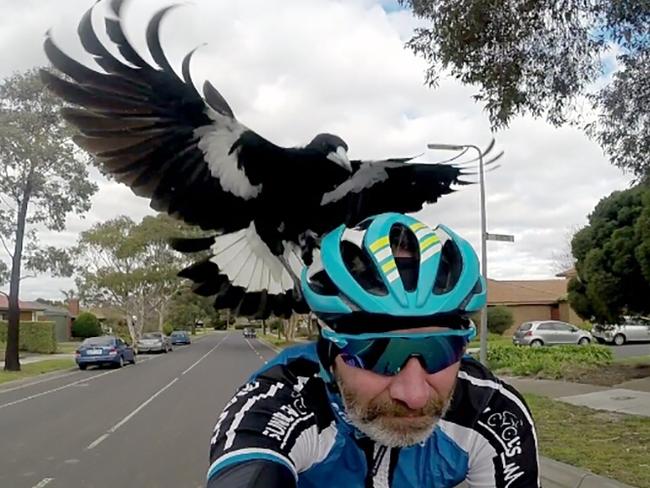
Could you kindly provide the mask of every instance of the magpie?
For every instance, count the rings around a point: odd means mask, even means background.
[[[228,309],[242,316],[265,318],[272,314],[281,317],[307,310],[299,291],[298,277],[303,266],[310,263],[322,235],[340,224],[354,225],[368,216],[386,211],[413,212],[453,191],[452,185],[465,185],[463,165],[416,163],[409,157],[369,161],[349,160],[347,142],[334,134],[319,134],[303,147],[284,148],[276,145],[238,121],[224,96],[207,80],[199,93],[189,73],[194,49],[183,58],[179,75],[171,66],[160,42],[160,24],[174,5],[157,11],[146,27],[146,44],[154,64],[144,60],[129,41],[121,23],[124,0],[109,0],[113,15],[104,17],[106,35],[123,58],[113,55],[100,39],[92,21],[94,5],[81,18],[77,31],[84,50],[91,55],[102,71],[89,68],[59,49],[48,31],[44,43],[45,54],[58,72],[41,69],[41,78],[46,86],[70,105],[63,108],[62,116],[79,130],[73,141],[94,156],[104,173],[129,186],[136,195],[149,198],[151,207],[209,232],[209,237],[173,240],[172,247],[186,253],[208,251],[209,256],[182,270],[178,275],[193,281],[196,294],[215,297],[214,308]]]

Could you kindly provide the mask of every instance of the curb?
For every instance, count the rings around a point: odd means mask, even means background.
[[[565,488],[634,488],[631,486],[603,477],[573,466],[547,458],[540,457],[540,467],[542,475],[543,486],[546,488],[560,487]]]

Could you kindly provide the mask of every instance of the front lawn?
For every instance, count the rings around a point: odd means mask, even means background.
[[[75,361],[72,359],[49,359],[45,360],[21,365],[21,371],[17,372],[11,372],[0,370],[0,384],[5,382],[37,376],[39,375],[56,371],[69,369],[75,367]]]
[[[600,411],[573,405],[535,395],[525,394],[526,400],[533,414],[536,424],[540,453],[545,456],[636,487],[650,488],[650,418]]]

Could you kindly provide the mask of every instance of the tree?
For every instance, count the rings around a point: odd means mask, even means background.
[[[444,70],[463,83],[477,87],[476,99],[485,105],[493,128],[506,128],[514,116],[528,113],[536,117],[543,117],[556,126],[567,122],[582,123],[575,116],[577,106],[586,96],[592,103],[599,117],[583,125],[588,134],[599,142],[613,163],[636,174],[640,179],[650,173],[650,89],[650,6],[647,0],[556,0],[542,1],[520,0],[398,0],[412,9],[415,15],[432,22],[429,27],[419,28],[407,44],[414,52],[423,56],[429,64],[425,79],[429,85],[435,85]],[[612,53],[621,69],[616,71],[609,83],[594,84],[610,67],[603,66],[603,58]]]
[[[98,187],[89,180],[83,157],[75,149],[59,114],[61,101],[44,89],[36,69],[8,77],[0,83],[0,241],[10,259],[8,331],[5,358],[5,370],[20,371],[18,356],[19,293],[23,261],[26,269],[36,272],[49,272],[59,276],[69,276],[73,271],[66,249],[40,246],[37,237],[37,226],[56,231],[63,231],[68,213],[84,214],[90,207],[90,199]]]
[[[488,314],[487,321],[488,331],[496,334],[501,335],[513,325],[514,321],[513,314],[511,310],[504,306],[496,306],[494,307],[488,307],[487,314]]]
[[[600,201],[589,216],[589,225],[579,231],[572,240],[572,250],[576,260],[577,277],[573,278],[569,284],[569,303],[582,318],[603,323],[616,323],[622,315],[645,314],[650,313],[650,232],[650,184],[641,184],[628,190],[615,192]]]
[[[82,338],[96,337],[102,334],[102,330],[100,322],[94,314],[87,312],[81,312],[72,325],[72,336]]]
[[[221,321],[219,314],[213,307],[213,299],[201,296],[193,293],[188,282],[184,282],[173,296],[168,308],[168,312],[167,319],[175,329],[184,329],[189,327],[194,335],[197,322],[203,321],[206,325],[210,323],[214,325]]]
[[[147,217],[139,224],[134,223],[129,217],[123,216],[101,223],[82,233],[77,250],[80,263],[76,280],[81,298],[87,304],[116,307],[123,313],[132,339],[135,343],[152,316],[156,315],[159,331],[163,328],[167,306],[183,283],[175,274],[187,263],[187,258],[171,250],[167,244],[168,237],[187,235],[188,227],[168,216],[161,214],[155,217]]]

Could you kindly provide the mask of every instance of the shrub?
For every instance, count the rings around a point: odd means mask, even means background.
[[[211,324],[214,330],[226,330],[228,326],[227,321],[224,319],[218,318],[220,319],[217,319],[213,320]]]
[[[268,322],[268,327],[270,331],[275,331],[279,328],[282,330],[284,326],[283,320],[281,319],[276,318]]]
[[[508,345],[496,345],[488,348],[488,362],[491,369],[496,370],[506,370],[512,374],[524,376],[533,376],[537,375],[554,378],[562,378],[565,371],[586,366],[603,366],[611,363],[613,359],[612,351],[604,346],[595,345],[585,346],[567,345],[535,348],[531,347]]]
[[[169,323],[165,323],[163,326],[163,333],[168,336],[174,331],[174,327],[170,324]]]
[[[88,312],[81,312],[75,320],[72,326],[72,333],[73,337],[84,338],[93,337],[102,335],[101,325],[96,316]]]
[[[487,325],[490,332],[501,335],[513,325],[514,321],[512,311],[506,307],[500,306],[496,306],[494,307],[489,307],[487,311]]]

